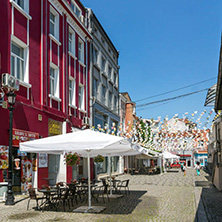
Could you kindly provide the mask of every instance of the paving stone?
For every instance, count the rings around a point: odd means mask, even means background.
[[[100,203],[92,202],[92,206],[103,206],[107,209],[98,214],[88,213],[73,213],[73,210],[81,206],[87,206],[87,203],[76,204],[67,212],[62,212],[62,207],[57,211],[50,210],[38,211],[33,208],[36,203],[31,200],[30,205],[30,210],[26,210],[28,200],[21,196],[16,196],[16,201],[20,201],[16,205],[12,206],[6,206],[2,203],[0,203],[0,221],[57,221],[78,221],[82,222],[89,221],[106,221],[113,222],[111,221],[147,222],[156,221],[167,222],[171,221],[175,222],[212,221],[222,221],[222,192],[218,197],[218,192],[214,186],[208,181],[208,174],[202,171],[201,176],[197,177],[193,169],[188,169],[186,178],[181,171],[175,172],[168,172],[161,175],[126,175],[118,176],[119,180],[130,179],[129,188],[130,186],[130,195],[124,195],[123,197],[116,199],[110,199],[110,203],[106,200],[104,204],[101,198],[99,202]],[[219,205],[215,207],[215,200]]]

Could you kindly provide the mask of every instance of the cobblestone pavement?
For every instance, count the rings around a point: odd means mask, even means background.
[[[130,195],[117,199],[113,199],[109,202],[103,203],[101,199],[98,204],[93,202],[91,205],[106,206],[105,210],[99,214],[83,213],[72,213],[72,210],[78,206],[76,204],[70,212],[56,211],[38,211],[32,208],[35,206],[35,201],[31,200],[30,205],[30,210],[26,210],[28,199],[24,199],[24,196],[16,196],[16,201],[21,200],[14,206],[6,206],[2,203],[0,203],[0,221],[78,221],[82,222],[87,221],[119,221],[146,222],[151,221],[190,222],[197,221],[196,210],[200,208],[200,202],[199,197],[202,191],[203,199],[208,198],[214,190],[213,189],[208,192],[203,192],[206,187],[202,187],[201,183],[207,183],[207,174],[203,172],[200,177],[195,176],[195,171],[192,169],[188,169],[187,176],[184,177],[182,172],[175,170],[165,173],[162,175],[126,175],[118,176],[118,179],[130,178]],[[207,204],[210,206],[208,218],[214,210],[213,201]],[[213,221],[220,221],[216,216]],[[198,218],[201,222],[205,219]],[[85,203],[81,205],[88,205]]]

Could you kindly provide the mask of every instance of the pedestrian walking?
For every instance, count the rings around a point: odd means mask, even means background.
[[[183,173],[183,162],[181,162],[181,170]]]
[[[200,176],[200,162],[197,162],[195,168],[197,175],[198,176]]]
[[[183,167],[184,176],[186,176],[186,172],[187,168],[186,163],[185,161]]]

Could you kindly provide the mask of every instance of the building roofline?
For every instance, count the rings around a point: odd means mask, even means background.
[[[107,33],[103,27],[100,22],[91,8],[88,8],[86,7],[87,10],[91,11],[92,14],[94,19],[95,19],[102,31],[105,35],[109,42],[112,46],[116,52],[119,57],[119,52],[114,45]]]

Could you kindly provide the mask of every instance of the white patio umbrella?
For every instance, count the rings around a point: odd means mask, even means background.
[[[168,151],[164,151],[162,154],[165,160],[166,159],[179,159],[180,157],[169,152]]]
[[[88,161],[88,184],[89,196],[88,202],[89,202],[87,210],[92,209],[91,202],[90,176],[90,157],[94,157],[99,154],[103,156],[118,156],[122,155],[126,156],[131,155],[136,155],[140,154],[139,150],[140,146],[133,144],[128,140],[122,137],[111,135],[88,129],[83,130],[65,134],[49,137],[32,141],[25,142],[20,144],[20,151],[25,151],[31,153],[41,153],[58,154],[62,154],[65,152],[75,152],[83,157],[87,157]]]

